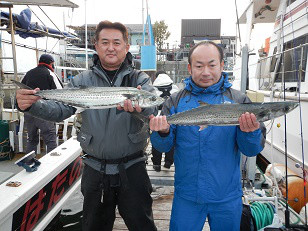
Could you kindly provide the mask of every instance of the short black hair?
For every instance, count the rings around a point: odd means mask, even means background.
[[[118,30],[122,33],[124,41],[127,43],[128,43],[128,33],[127,29],[124,24],[123,24],[119,22],[115,22],[113,23],[107,20],[103,21],[101,21],[97,26],[96,28],[94,42],[97,42],[99,39],[99,33],[104,29],[114,29]]]
[[[210,45],[210,44],[216,47],[219,53],[220,58],[220,62],[224,61],[223,60],[223,51],[221,47],[215,43],[211,41],[203,41],[201,42],[200,42],[196,44],[190,49],[188,57],[189,64],[191,65],[191,56],[195,49],[200,46],[203,45]]]

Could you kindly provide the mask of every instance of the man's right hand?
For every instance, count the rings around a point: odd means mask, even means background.
[[[170,129],[170,126],[167,121],[166,116],[156,116],[152,115],[148,118],[150,118],[150,122],[149,125],[151,130],[154,131],[158,131],[162,133],[168,133]]]
[[[18,89],[16,93],[16,97],[17,103],[19,108],[23,111],[30,107],[31,107],[32,104],[38,101],[38,100],[42,98],[38,96],[33,95],[38,91],[41,89],[37,88],[33,90],[22,89]]]

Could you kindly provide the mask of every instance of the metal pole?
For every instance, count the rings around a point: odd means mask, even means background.
[[[86,4],[87,0],[85,0],[85,47],[86,63],[86,68],[88,71],[88,42],[87,27],[87,7],[86,9],[87,3]]]
[[[16,55],[15,38],[14,36],[15,32],[14,30],[13,19],[11,7],[9,7],[10,26],[11,35],[12,45],[12,54],[13,58],[14,74],[14,80],[17,81],[17,66]]]
[[[145,34],[144,19],[144,0],[142,0],[142,18],[143,32],[143,36]],[[143,40],[143,47],[145,44],[145,37]]]

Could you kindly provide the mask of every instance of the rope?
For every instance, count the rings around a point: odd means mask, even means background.
[[[251,205],[251,209],[252,215],[256,223],[257,229],[258,230],[259,230],[264,227],[269,225],[272,224],[273,219],[274,215],[274,209],[272,204],[267,202],[253,202]]]

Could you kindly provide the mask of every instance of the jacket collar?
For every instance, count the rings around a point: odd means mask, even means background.
[[[203,88],[196,85],[192,79],[192,77],[191,76],[185,79],[184,81],[185,85],[185,89],[196,95],[204,93],[205,94],[220,94],[224,92],[233,85],[228,81],[228,75],[226,72],[222,72],[222,74],[220,80],[215,84],[207,88]]]
[[[51,70],[53,73],[54,71],[54,70],[50,64],[43,63],[39,63],[38,66],[44,66]]]
[[[133,58],[130,52],[128,52],[125,59],[121,65],[120,68],[120,70],[118,70],[116,75],[117,75],[114,83],[113,86],[120,86],[121,83],[124,76],[128,74],[133,71],[132,62]],[[99,58],[97,54],[94,54],[93,57],[93,61],[94,65],[91,67],[92,71],[93,71],[97,74],[102,78],[109,82],[108,78],[107,78],[106,74],[101,65]]]
[[[131,53],[129,52],[128,52],[125,58],[125,59],[122,64],[121,67],[124,66],[129,66],[131,67],[132,65],[133,57]],[[96,67],[94,66],[99,66],[101,69],[100,59],[99,61],[99,56],[96,54],[94,54],[92,60],[93,58],[93,66],[90,68]]]

